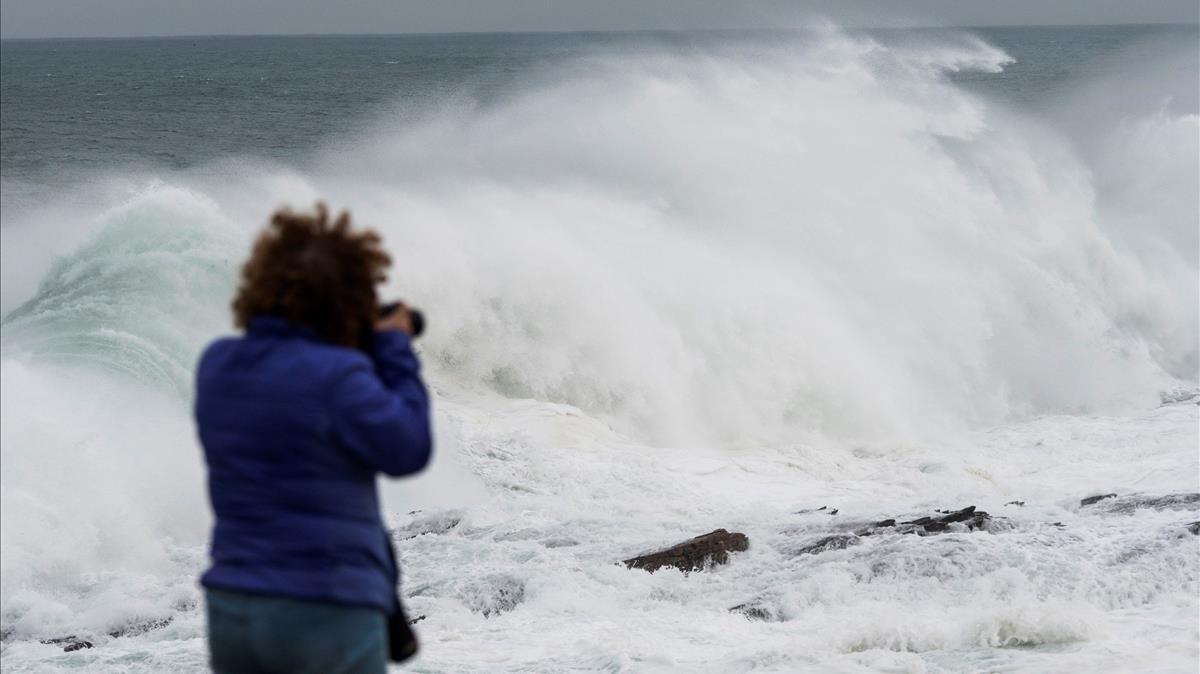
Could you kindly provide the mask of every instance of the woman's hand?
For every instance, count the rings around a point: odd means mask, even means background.
[[[398,302],[394,310],[382,317],[376,322],[375,327],[376,331],[397,330],[411,336],[413,333],[413,325],[408,307],[402,302]]]

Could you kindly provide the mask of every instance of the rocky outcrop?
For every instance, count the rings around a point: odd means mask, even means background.
[[[830,508],[827,506],[823,506],[813,509],[804,509],[796,512],[797,515],[820,513],[832,516],[838,514],[839,510],[836,508]]]
[[[1096,495],[1084,498],[1080,501],[1080,507],[1086,507],[1095,504],[1103,500],[1116,497],[1116,493],[1104,494]]]
[[[813,555],[859,545],[864,537],[892,534],[912,534],[924,536],[955,532],[964,533],[979,531],[996,532],[1008,527],[1006,518],[994,518],[986,512],[976,510],[972,505],[960,510],[950,511],[937,511],[937,514],[899,522],[891,518],[866,524],[846,525],[851,529],[832,532],[827,531],[822,535],[797,545],[785,545],[781,550],[790,556]],[[784,533],[798,533],[804,530],[792,530]]]
[[[164,628],[173,622],[173,615],[160,618],[134,621],[116,629],[112,630],[107,633],[109,637],[116,638],[138,636],[154,630]]]
[[[1200,535],[1200,521],[1190,523],[1187,527],[1189,532],[1194,535]]]
[[[950,532],[963,532],[985,530],[992,524],[993,518],[986,512],[976,510],[974,505],[955,511],[937,511],[941,516],[928,516],[898,523],[893,518],[862,528],[855,532],[860,537],[892,532],[904,534],[916,534],[920,536]]]
[[[174,616],[169,615],[165,617],[133,621],[106,633],[109,638],[122,638],[142,635],[154,630],[163,628],[172,623]],[[95,647],[95,642],[89,638],[74,635],[50,638],[39,640],[43,644],[61,646],[65,653]]]
[[[629,568],[643,569],[651,573],[661,568],[669,566],[676,568],[686,573],[708,568],[713,565],[727,564],[730,552],[747,550],[749,546],[748,538],[742,533],[731,533],[724,529],[719,529],[665,549],[624,560],[623,563]]]
[[[1200,508],[1200,493],[1177,493],[1156,496],[1143,494],[1136,494],[1121,496],[1114,494],[1104,494],[1081,499],[1080,507],[1097,506],[1101,507],[1106,511],[1116,513],[1130,513],[1139,509],[1170,510],[1192,510]]]
[[[56,645],[61,646],[64,652],[71,652],[83,649],[89,649],[94,647],[94,644],[90,641],[76,637],[75,635],[42,640],[41,643],[49,645]]]
[[[808,554],[818,554],[826,551],[843,549],[860,543],[860,537],[854,534],[836,534],[823,537],[811,543],[802,546],[791,552],[795,555]]]

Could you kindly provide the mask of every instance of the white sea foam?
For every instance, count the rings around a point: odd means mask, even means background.
[[[1149,110],[1120,121],[1099,153],[1086,155],[1055,128],[950,85],[945,70],[1002,68],[1008,55],[978,41],[895,48],[833,32],[793,45],[699,55],[602,56],[549,75],[497,103],[436,110],[421,122],[384,119],[366,140],[337,144],[305,169],[244,163],[168,175],[102,177],[63,204],[5,211],[1,548],[5,671],[77,666],[95,670],[196,669],[204,664],[196,586],[207,525],[200,457],[188,419],[189,371],[201,344],[224,329],[233,279],[254,230],[273,206],[325,199],[382,230],[398,262],[390,288],[431,310],[422,354],[436,395],[440,459],[428,476],[384,487],[389,520],[420,534],[401,543],[406,590],[426,647],[419,667],[432,671],[604,669],[610,671],[913,671],[1118,669],[1150,661],[1158,671],[1189,671],[1197,656],[1195,617],[1200,558],[1184,512],[1141,510],[1125,516],[1078,508],[1078,498],[1096,493],[1197,491],[1196,323],[1195,185],[1197,125],[1196,111]],[[873,538],[849,549],[796,558],[789,550],[848,519],[865,521],[973,504],[1011,521],[998,533]],[[633,572],[611,562],[720,526],[747,532],[753,545],[731,565],[701,574]],[[69,654],[35,640],[72,633],[93,637],[101,647]],[[167,616],[172,624],[138,637],[104,636],[126,623]],[[726,609],[752,601],[781,621],[756,623]],[[839,516],[794,513],[820,504],[840,507]],[[1164,390],[1183,402],[1157,407]]]

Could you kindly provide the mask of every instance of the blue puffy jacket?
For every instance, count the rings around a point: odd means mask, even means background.
[[[215,516],[211,550],[212,564],[200,581],[204,586],[253,593],[395,610],[397,572],[381,517],[376,487],[377,473],[398,476],[420,471],[430,459],[431,445],[428,400],[407,335],[396,331],[377,332],[370,354],[320,341],[312,331],[273,316],[258,316],[250,321],[244,337],[220,339],[207,348],[198,367],[195,416],[208,467],[210,497]]]

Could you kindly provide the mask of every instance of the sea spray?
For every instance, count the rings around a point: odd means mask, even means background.
[[[1193,205],[1170,178],[1113,198],[1109,182],[1128,186],[1053,125],[952,83],[949,72],[1001,70],[1012,57],[977,39],[905,45],[831,32],[745,48],[601,54],[550,69],[501,97],[385,116],[363,137],[334,140],[314,158],[288,166],[237,160],[183,170],[105,175],[58,201],[3,211],[4,284],[25,268],[45,271],[4,291],[1,549],[5,670],[67,657],[92,669],[204,667],[196,583],[208,524],[200,453],[190,428],[188,371],[206,340],[229,330],[228,303],[251,238],[275,206],[307,207],[319,198],[382,230],[397,262],[388,290],[432,310],[422,356],[436,399],[440,459],[428,477],[384,487],[389,523],[460,518],[457,525],[402,542],[403,589],[422,621],[428,666],[439,671],[607,669],[823,671],[881,666],[953,671],[1007,667],[1037,671],[1151,663],[1163,671],[1190,667],[1200,559],[1178,513],[1142,511],[1118,518],[1079,511],[1079,499],[1097,492],[1196,491],[1195,322],[1195,257],[1175,249]],[[795,511],[825,505],[864,520],[974,505],[1012,519],[1012,531],[884,538],[796,561],[794,532],[819,529]],[[1123,120],[1104,161],[1164,169],[1196,154],[1196,111],[1165,109]],[[725,568],[708,574],[633,574],[611,562],[721,526],[748,533],[753,545]],[[67,655],[37,640],[74,633],[97,636],[98,648]],[[169,627],[137,637],[105,637],[121,624],[176,615]],[[759,624],[727,609],[760,598],[785,619]],[[521,587],[519,602],[495,614],[488,578]],[[1185,391],[1158,408],[1161,389]]]

